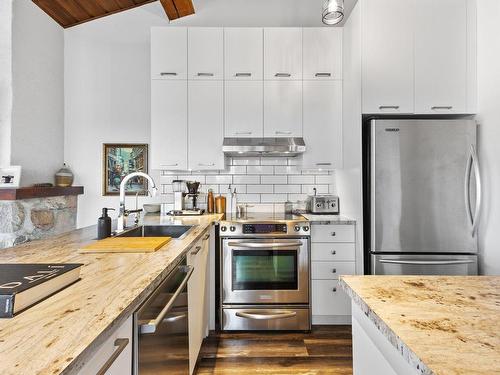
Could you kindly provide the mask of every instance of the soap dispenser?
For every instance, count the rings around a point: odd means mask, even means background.
[[[111,219],[108,215],[108,211],[111,210],[115,210],[112,208],[103,208],[102,211],[102,216],[98,218],[97,231],[97,237],[98,239],[102,239],[107,238],[111,236]]]

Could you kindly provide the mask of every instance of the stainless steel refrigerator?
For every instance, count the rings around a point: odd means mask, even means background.
[[[365,180],[369,212],[366,216],[369,231],[368,252],[370,260],[369,268],[372,274],[421,275],[477,275],[477,226],[481,205],[481,184],[476,147],[476,136],[477,126],[474,120],[371,120],[368,130],[368,174]]]

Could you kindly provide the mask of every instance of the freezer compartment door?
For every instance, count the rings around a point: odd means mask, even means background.
[[[477,239],[473,232],[473,227],[469,213],[475,211],[477,186],[475,178],[477,169],[470,170],[471,161],[475,156],[476,134],[476,122],[469,120],[372,120],[371,125],[370,168],[371,234],[370,251],[377,253],[477,253]]]
[[[477,275],[478,271],[477,260],[477,255],[382,255],[372,254],[372,274],[377,275]]]

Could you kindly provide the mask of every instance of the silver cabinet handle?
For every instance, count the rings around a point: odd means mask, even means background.
[[[186,270],[186,275],[177,289],[172,296],[167,304],[163,308],[160,312],[155,319],[150,320],[146,323],[140,325],[140,334],[146,334],[155,333],[157,328],[161,324],[165,317],[168,312],[172,309],[175,302],[177,298],[180,294],[186,285],[194,270],[194,267],[190,266],[181,266]]]
[[[198,163],[198,166],[208,166],[206,167],[211,166],[215,166],[215,163]]]
[[[336,255],[337,251],[336,253],[336,250],[332,250],[331,253],[332,255]]]
[[[478,222],[482,204],[482,197],[481,192],[482,186],[481,181],[481,177],[478,159],[476,151],[474,145],[470,145],[469,156],[467,163],[465,177],[465,201],[467,213],[472,226],[471,232],[473,237],[477,229]],[[471,208],[470,195],[470,184],[471,170],[473,167],[476,186],[476,196],[475,211],[473,215]]]
[[[397,110],[401,107],[399,106],[382,106],[384,105],[380,106],[379,107],[380,110],[389,109]]]
[[[238,131],[240,132],[236,132],[233,134],[238,135],[250,135],[253,133],[250,131]]]
[[[317,166],[330,166],[333,164],[330,162],[319,162],[321,163],[316,163]]]
[[[248,310],[246,311],[236,312],[236,316],[249,319],[256,320],[269,320],[282,319],[294,317],[298,314],[294,311],[280,310]]]
[[[160,72],[160,76],[177,76],[177,73],[175,72]]]
[[[432,105],[431,110],[449,110],[453,109],[453,106],[433,106]]]
[[[292,131],[275,131],[275,134],[278,135],[288,135],[292,134]]]
[[[467,264],[476,263],[472,260],[461,260],[439,261],[440,260],[432,261],[426,261],[410,260],[406,261],[402,260],[379,260],[380,263],[394,264],[413,265],[448,265],[463,264]]]
[[[236,72],[235,77],[251,77],[252,75],[252,73],[237,73]]]
[[[241,248],[252,248],[250,249],[259,248],[270,248],[268,249],[287,247],[293,247],[302,246],[302,242],[296,241],[291,241],[289,242],[275,242],[261,243],[255,242],[257,243],[249,242],[230,242],[229,241],[228,246]]]
[[[111,356],[103,365],[96,374],[99,375],[104,375],[127,346],[129,342],[129,338],[117,338],[114,343],[114,345],[116,348]]]
[[[214,73],[204,72],[198,72],[197,75],[199,77],[213,77],[214,75]]]
[[[337,269],[335,268],[333,268],[332,271],[332,273],[337,273]]]
[[[325,73],[327,72],[321,73],[319,72],[315,74],[315,77],[330,77],[333,75],[330,73]]]
[[[275,77],[279,77],[284,78],[291,77],[291,74],[289,73],[277,73],[276,72]]]
[[[175,164],[160,164],[160,166],[167,167],[172,166],[176,166],[180,165],[177,163],[173,163]]]
[[[189,254],[193,255],[197,255],[200,251],[203,248],[200,246],[196,246],[194,251],[193,251]]]

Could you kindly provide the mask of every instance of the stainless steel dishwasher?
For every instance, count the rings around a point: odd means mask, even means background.
[[[188,294],[187,283],[193,271],[193,267],[186,265],[185,257],[176,268],[160,285],[134,314],[134,374],[139,375],[156,375],[167,374],[172,375],[189,374],[189,346],[188,323]]]

